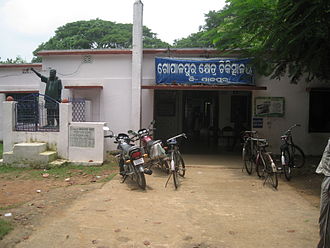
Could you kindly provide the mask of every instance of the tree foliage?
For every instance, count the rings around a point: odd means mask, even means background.
[[[212,40],[208,37],[207,36],[205,31],[199,31],[201,32],[194,33],[190,35],[186,38],[183,38],[174,40],[174,42],[173,47],[180,48],[195,48],[199,47],[208,48],[214,48],[214,46]]]
[[[301,0],[297,1],[291,0],[227,0],[227,6],[222,10],[218,11],[215,15],[210,17],[210,27],[207,31],[207,35],[212,39],[214,45],[220,49],[240,49],[243,55],[253,57],[257,71],[264,75],[272,75],[273,78],[279,78],[288,73],[292,83],[297,83],[303,76],[308,82],[315,78],[328,81],[330,80],[330,45],[329,41],[330,13],[330,1],[326,0]]]
[[[188,37],[174,40],[174,42],[173,47],[180,48],[198,48],[196,47],[203,48],[214,48],[215,46],[213,40],[213,33],[218,25],[223,22],[223,18],[218,14],[220,12],[216,11],[210,11],[209,13],[205,14],[205,20],[206,24],[202,26],[200,26],[199,31],[200,32],[190,34]]]
[[[1,61],[1,56],[0,59],[0,63],[3,64],[24,64],[28,62],[22,58],[22,57],[18,55],[15,59],[11,59],[7,58],[5,61]]]
[[[40,44],[33,54],[36,55],[38,51],[45,50],[55,50],[78,49],[94,49],[117,48],[132,48],[132,24],[125,24],[95,19],[96,20],[83,21],[79,21],[65,24],[57,29],[54,36],[50,38],[47,42]],[[145,48],[167,48],[169,44],[158,39],[155,33],[145,26],[143,28],[143,40]]]

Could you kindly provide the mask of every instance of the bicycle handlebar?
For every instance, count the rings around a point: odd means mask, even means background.
[[[258,132],[254,130],[248,131],[250,130],[247,130],[243,132],[246,134],[255,134]]]
[[[252,138],[251,136],[250,140],[260,142],[267,143],[267,139],[259,138]]]
[[[297,127],[301,127],[301,125],[297,123],[295,124],[288,129],[285,133],[285,135],[286,135],[290,134],[293,128]]]
[[[168,142],[174,139],[176,139],[180,137],[185,137],[187,140],[187,137],[185,133],[180,133],[182,134],[177,135],[166,140],[166,142]]]

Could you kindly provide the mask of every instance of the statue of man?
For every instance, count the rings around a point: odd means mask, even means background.
[[[39,73],[33,68],[31,68],[31,72],[32,71],[39,77],[40,77],[42,82],[46,83],[45,98],[45,107],[47,110],[47,125],[50,126],[54,126],[55,124],[54,122],[56,118],[57,125],[59,125],[59,110],[58,103],[56,102],[61,102],[61,97],[62,83],[60,79],[56,76],[56,70],[51,68],[50,73],[48,78],[44,76]]]

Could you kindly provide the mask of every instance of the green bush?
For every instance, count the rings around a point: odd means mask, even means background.
[[[4,220],[0,219],[0,240],[13,229],[11,224],[8,222]]]

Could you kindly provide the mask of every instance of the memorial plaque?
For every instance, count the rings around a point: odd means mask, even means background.
[[[95,129],[93,128],[79,127],[75,127],[71,126],[70,129],[70,137],[69,135],[70,145],[72,147],[80,147],[93,148],[95,145]]]

